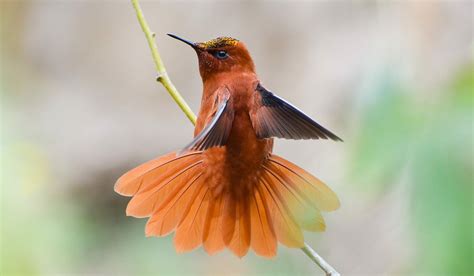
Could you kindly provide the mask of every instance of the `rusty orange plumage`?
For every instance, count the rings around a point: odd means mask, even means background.
[[[255,66],[245,45],[236,39],[223,37],[200,43],[193,43],[170,34],[195,49],[199,59],[199,68],[203,83],[203,92],[200,110],[195,128],[193,141],[183,149],[152,160],[124,174],[116,183],[115,190],[120,194],[133,197],[127,207],[127,215],[138,217],[149,217],[146,229],[146,236],[163,236],[175,231],[174,243],[178,252],[190,251],[202,245],[210,255],[227,248],[241,258],[252,248],[259,256],[272,257],[276,255],[278,242],[292,248],[301,248],[304,244],[303,231],[324,231],[325,224],[320,212],[336,210],[339,206],[339,200],[333,191],[318,179],[299,167],[272,153],[273,137],[292,139],[323,139],[342,140],[317,123],[295,107],[266,89],[261,84],[255,72]]]

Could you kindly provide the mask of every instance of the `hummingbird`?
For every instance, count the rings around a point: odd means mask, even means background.
[[[148,217],[145,232],[146,236],[165,236],[175,231],[174,244],[177,252],[187,252],[202,246],[209,256],[227,248],[240,258],[246,255],[251,248],[258,256],[269,258],[276,256],[278,243],[290,248],[302,248],[304,244],[303,231],[325,231],[325,221],[320,213],[338,209],[340,205],[337,195],[321,181],[303,169],[272,152],[274,138],[295,139],[330,139],[336,141],[343,141],[293,105],[264,87],[256,74],[255,65],[245,44],[237,39],[229,37],[219,37],[205,42],[195,43],[172,34],[168,35],[190,46],[197,54],[203,86],[201,104],[192,141],[182,149],[162,156],[147,162],[126,173],[117,180],[114,188],[117,193],[132,197],[126,208],[126,215],[141,218]]]

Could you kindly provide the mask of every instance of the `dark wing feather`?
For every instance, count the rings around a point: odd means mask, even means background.
[[[258,84],[256,90],[253,107],[250,112],[250,115],[254,129],[258,138],[265,138],[276,137],[290,139],[331,139],[337,141],[343,140],[316,122],[297,108]]]
[[[202,151],[212,147],[225,145],[232,126],[234,115],[232,108],[229,108],[229,102],[230,94],[226,87],[216,94],[215,110],[209,122],[197,136],[183,149],[178,153],[181,154],[190,151]]]

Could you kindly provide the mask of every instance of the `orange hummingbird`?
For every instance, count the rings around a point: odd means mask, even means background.
[[[270,258],[277,254],[277,241],[290,248],[300,248],[305,245],[302,230],[313,231],[325,231],[325,223],[320,211],[334,211],[340,204],[336,194],[322,182],[298,166],[272,153],[273,137],[289,139],[323,139],[342,140],[291,104],[264,88],[255,71],[255,66],[245,44],[235,38],[221,37],[200,43],[194,43],[174,35],[168,35],[187,44],[196,51],[199,61],[199,69],[203,84],[203,92],[199,114],[194,132],[194,139],[182,150],[164,155],[141,165],[120,177],[115,185],[115,192],[125,196],[133,196],[126,209],[127,216],[149,217],[146,227],[146,236],[164,236],[174,231],[174,244],[178,252],[190,251],[202,245],[208,254],[213,254],[227,247],[237,256],[243,257],[251,247],[257,255]]]

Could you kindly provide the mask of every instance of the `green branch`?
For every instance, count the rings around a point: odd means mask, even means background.
[[[148,42],[158,75],[157,79],[165,88],[194,126],[196,122],[196,117],[195,115],[172,83],[166,71],[162,61],[154,38],[154,34],[149,28],[139,4],[138,0],[131,0],[131,1],[136,12],[137,18]],[[326,275],[335,276],[341,275],[333,268],[309,246],[305,242],[305,246],[301,248],[304,253],[326,273]]]
[[[307,244],[305,243],[304,247],[300,249],[315,263],[329,276],[340,276],[340,274],[330,265],[315,251]]]
[[[139,4],[138,0],[131,0],[131,1],[136,12],[137,18],[144,33],[148,42],[152,55],[158,75],[156,79],[159,82],[164,86],[170,95],[193,124],[194,126],[196,123],[196,116],[177,90],[171,81],[165,69],[163,62],[161,58],[154,38],[155,34],[151,31],[147,23]]]

